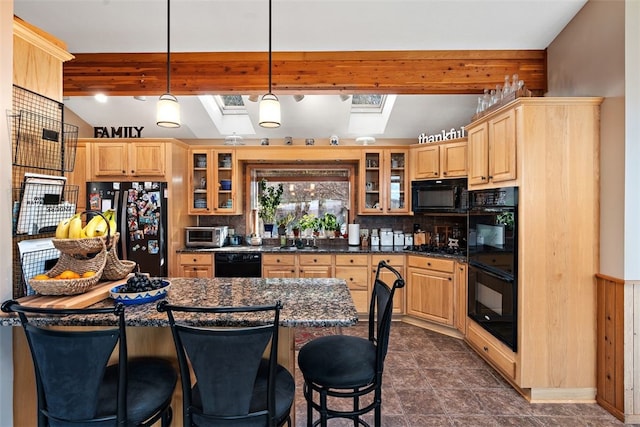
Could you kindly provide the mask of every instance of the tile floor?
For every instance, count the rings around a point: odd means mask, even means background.
[[[399,322],[393,322],[389,350],[385,365],[385,376],[383,384],[382,427],[460,426],[477,427],[500,426],[561,426],[566,427],[581,426],[600,427],[625,425],[596,404],[530,404],[509,385],[487,364],[461,340]],[[296,427],[306,426],[306,404],[302,395],[302,377],[299,370],[296,374]],[[336,333],[333,329],[297,331],[297,347],[315,334]],[[366,336],[366,323],[361,323],[356,326],[342,329],[342,333]],[[354,426],[346,420],[335,419],[329,421],[329,426]],[[372,423],[372,416],[366,416],[365,421]]]

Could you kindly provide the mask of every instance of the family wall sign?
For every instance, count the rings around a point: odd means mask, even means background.
[[[94,127],[94,138],[141,138],[144,126],[122,126],[120,127]]]

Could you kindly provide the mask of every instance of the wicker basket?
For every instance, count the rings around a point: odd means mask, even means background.
[[[29,284],[36,292],[42,295],[72,295],[84,293],[97,284],[102,277],[106,262],[107,256],[107,251],[103,242],[102,250],[90,258],[62,253],[54,267],[46,273],[52,280],[40,280],[30,279]],[[87,278],[67,279],[52,279],[66,270],[71,270],[81,275],[90,270],[96,273],[92,276]]]
[[[104,246],[109,250],[113,245],[114,238],[110,234],[110,227],[107,220],[107,234],[104,236],[87,238],[71,239],[59,239],[53,238],[52,242],[55,248],[61,252],[70,255],[81,255],[86,257],[88,254],[92,254],[100,252]],[[106,220],[106,219],[102,213],[98,211],[84,211],[83,214],[93,213],[102,216]]]
[[[106,263],[101,277],[106,280],[118,280],[122,279],[132,272],[136,266],[136,262],[127,260],[119,260],[117,252],[117,245],[120,234],[116,232],[112,240],[112,246],[107,251]]]

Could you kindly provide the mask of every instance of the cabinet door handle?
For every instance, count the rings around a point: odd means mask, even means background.
[[[354,279],[353,278],[349,278],[349,281],[353,282]]]
[[[481,179],[482,181],[486,180],[486,177],[482,176]]]
[[[490,174],[489,179],[493,179],[493,175],[492,177]]]
[[[291,273],[295,273],[295,269],[294,271],[292,268]],[[301,270],[301,272],[302,272],[302,271]]]
[[[444,173],[443,171],[443,175],[446,176],[447,174],[446,170]]]
[[[488,352],[489,350],[487,346],[484,346],[483,349],[485,352]]]

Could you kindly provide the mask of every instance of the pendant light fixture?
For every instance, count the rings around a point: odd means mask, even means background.
[[[281,122],[280,104],[278,98],[271,92],[272,88],[272,25],[272,0],[269,0],[269,71],[269,86],[268,93],[264,95],[261,99],[259,107],[259,126],[267,128],[276,128],[280,126]]]
[[[161,127],[172,128],[177,128],[181,126],[180,115],[180,107],[176,97],[170,93],[170,0],[167,0],[167,92],[161,96],[157,104],[157,125]]]

